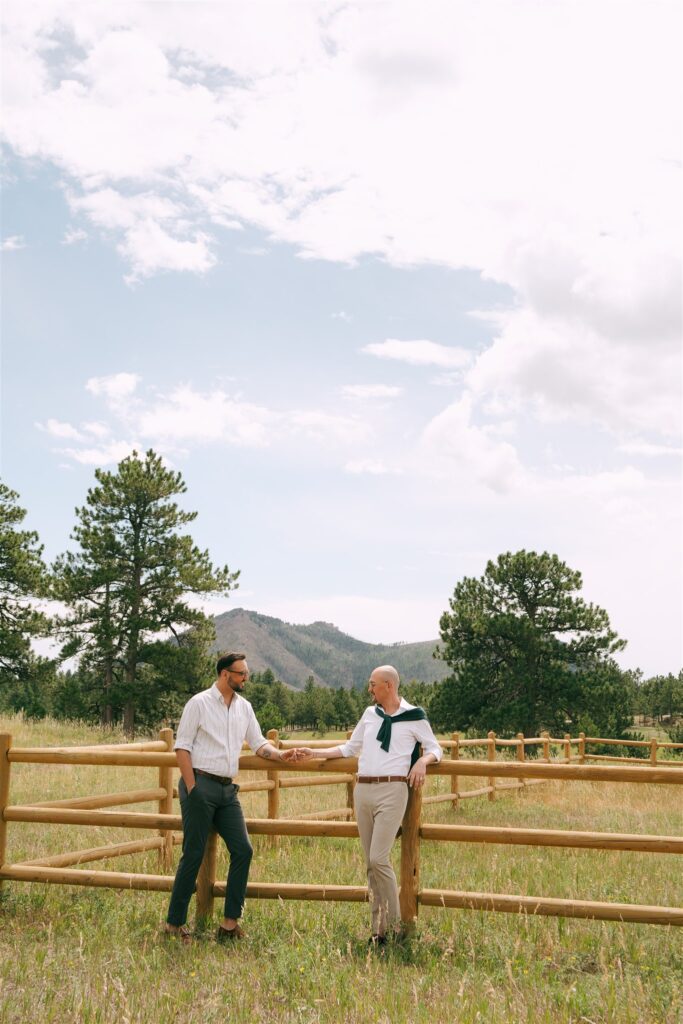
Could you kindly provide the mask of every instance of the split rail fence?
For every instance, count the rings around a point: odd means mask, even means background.
[[[74,868],[78,864],[157,849],[162,870],[171,871],[173,844],[180,841],[181,816],[173,813],[173,772],[178,766],[172,749],[172,730],[161,730],[159,741],[91,747],[49,748],[15,748],[8,734],[0,735],[0,880],[171,892],[173,876]],[[451,793],[425,797],[411,790],[400,834],[400,897],[402,921],[411,928],[416,920],[419,906],[486,910],[539,915],[683,926],[683,908],[425,888],[420,888],[420,855],[422,842],[458,842],[675,854],[683,854],[683,837],[423,823],[422,805],[440,798],[456,802],[469,793],[459,791],[460,778],[487,778],[487,786],[478,792],[495,798],[496,790],[556,780],[683,786],[683,768],[674,764],[589,764],[585,748],[588,738],[554,740],[550,737],[498,741],[491,733],[485,741],[460,740],[457,736],[443,744],[450,747],[451,757],[428,767],[428,775],[451,778]],[[349,801],[357,762],[352,758],[294,764],[269,762],[254,755],[241,755],[240,771],[264,772],[265,781],[245,782],[241,791],[267,791],[269,818],[246,819],[251,835],[355,838],[359,835],[354,821],[331,821],[322,817],[279,818],[279,789],[297,786],[345,784]],[[153,768],[158,771],[158,786],[97,796],[69,798],[25,805],[10,804],[11,767],[15,764],[111,765]],[[106,826],[155,832],[151,838],[44,857],[14,864],[5,863],[9,822]],[[363,902],[369,898],[366,886],[254,882],[246,889],[249,898]],[[214,899],[225,895],[225,882],[216,879],[216,834],[210,839],[197,883],[197,912],[200,919],[211,916]],[[158,800],[157,813],[106,810],[115,807]],[[477,743],[486,745],[487,760],[462,759],[461,750]],[[496,760],[495,752],[499,744],[517,744],[515,760]],[[544,743],[544,759],[531,761],[524,756],[527,744]],[[565,744],[564,762],[550,761],[550,749],[553,743]],[[349,805],[331,813],[350,817]],[[570,749],[579,742],[577,756]]]

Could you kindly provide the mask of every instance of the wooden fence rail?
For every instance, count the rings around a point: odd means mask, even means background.
[[[157,848],[164,870],[170,870],[173,844],[179,841],[180,816],[172,813],[174,756],[170,730],[164,730],[159,742],[136,747],[76,748],[12,748],[10,736],[0,734],[0,885],[3,879],[166,892],[172,888],[172,876],[76,868],[72,865]],[[438,799],[411,790],[401,832],[401,916],[406,927],[414,925],[420,905],[673,925],[683,925],[683,908],[638,905],[420,888],[420,854],[423,841],[495,844],[675,854],[683,854],[683,837],[535,829],[432,824],[421,822],[422,804]],[[446,798],[457,801],[477,791],[458,792],[459,777],[488,778],[488,785],[479,791],[494,796],[499,789],[554,780],[683,785],[683,767],[664,765],[651,758],[649,763],[610,765],[577,763],[570,758],[572,741],[585,748],[586,739],[538,737],[545,760],[530,762],[525,755],[527,737],[504,741],[505,745],[516,748],[516,760],[495,760],[495,733],[477,743],[485,744],[486,760],[462,759],[461,748],[475,744],[456,735],[450,741],[451,757],[428,767],[428,775],[451,777],[451,789]],[[269,818],[246,820],[253,835],[357,838],[356,822],[326,820],[326,816],[345,814],[349,807],[294,819],[280,819],[274,795],[287,786],[341,784],[352,788],[356,759],[314,760],[301,764],[279,763],[275,773],[272,763],[251,754],[240,757],[240,769],[266,773],[265,782],[245,783],[244,790],[265,790],[269,799]],[[92,797],[80,797],[29,805],[9,804],[11,767],[13,763],[122,765],[158,769],[158,787]],[[8,822],[30,822],[144,829],[159,832],[155,837],[9,864],[5,861]],[[283,883],[250,883],[246,894],[252,898],[363,901],[368,899],[366,887]],[[216,834],[211,837],[197,884],[197,908],[200,919],[211,914],[214,899],[225,894],[225,883],[216,879]],[[113,805],[144,801],[158,801],[157,813],[104,810]],[[563,761],[550,761],[550,745],[563,745]]]

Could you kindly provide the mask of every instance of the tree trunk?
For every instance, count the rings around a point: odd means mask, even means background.
[[[128,700],[124,706],[123,725],[124,733],[128,739],[134,738],[135,732],[135,707],[132,700]]]

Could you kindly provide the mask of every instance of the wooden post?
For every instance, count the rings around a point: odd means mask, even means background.
[[[159,799],[158,809],[160,814],[173,814],[173,798],[174,770],[172,766],[163,766],[158,769],[159,787],[165,789],[166,795]],[[173,862],[173,830],[159,830],[159,834],[163,837],[164,843],[159,849],[159,860],[160,870],[167,873],[171,870]],[[159,739],[165,743],[168,751],[172,753],[174,738],[172,728],[164,728],[159,731]]]
[[[354,798],[355,782],[355,775],[352,780],[346,784],[346,806],[353,811],[355,810]],[[347,730],[346,740],[349,740],[352,734],[352,730]]]
[[[200,929],[208,925],[213,914],[214,904],[214,895],[213,890],[216,879],[217,833],[212,830],[209,835],[202,863],[198,874],[196,891],[197,901],[196,917]]]
[[[569,732],[564,734],[565,759],[566,763],[571,763],[571,745],[570,740],[571,738]]]
[[[267,779],[274,784],[267,792],[267,818],[273,820],[278,819],[279,815],[280,787],[280,771],[276,768],[267,770]],[[269,742],[275,747],[279,749],[280,745],[279,735],[277,729],[271,729],[266,734]],[[269,845],[278,846],[280,841],[280,836],[271,836]]]
[[[545,762],[550,762],[550,739],[549,734],[546,730],[541,733],[543,740],[543,758]]]
[[[579,732],[579,743],[578,747],[579,751],[579,763],[584,765],[586,757],[586,738],[584,732]]]
[[[459,732],[453,732],[451,737],[453,742],[451,749],[451,759],[455,760],[459,760],[460,754],[460,736]],[[459,806],[459,777],[455,775],[451,777],[451,793],[455,794],[456,799],[452,801],[452,805],[456,810]]]
[[[517,760],[523,762],[525,761],[525,754],[524,733],[518,733],[517,736],[518,745],[517,746]],[[522,787],[526,786],[526,779],[522,778],[520,781]]]
[[[10,734],[0,734],[0,866],[5,865],[6,851],[7,824],[4,818],[4,812],[9,803],[10,773],[11,764],[8,758],[8,753],[12,744],[12,738]],[[2,887],[2,881],[0,881],[0,890]]]
[[[653,737],[650,744],[650,761],[652,765],[657,765],[657,755],[658,743],[657,739]]]
[[[407,934],[415,931],[418,912],[419,873],[420,863],[419,833],[422,807],[422,791],[408,786],[408,800],[402,824],[401,837],[400,882],[400,908],[402,925]]]
[[[489,731],[487,735],[488,739],[488,748],[487,755],[489,761],[495,761],[496,759],[495,732]],[[488,800],[493,802],[496,798],[495,790],[496,788],[496,779],[492,775],[487,781],[490,788],[488,795]]]

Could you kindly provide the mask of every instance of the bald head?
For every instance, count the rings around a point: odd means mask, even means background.
[[[396,669],[392,666],[388,665],[384,665],[376,668],[371,674],[371,678],[376,678],[388,683],[391,683],[397,690],[400,684],[400,678]]]
[[[395,710],[399,705],[400,701],[397,693],[400,681],[398,673],[393,666],[384,665],[374,669],[369,678],[368,689],[374,701],[386,711],[393,714]]]

